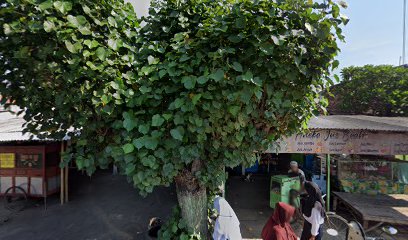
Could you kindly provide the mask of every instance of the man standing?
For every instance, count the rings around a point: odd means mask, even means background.
[[[305,176],[304,172],[300,169],[297,162],[295,161],[291,161],[290,164],[290,170],[288,172],[288,176],[291,177],[299,177],[301,183],[303,183],[305,180]]]

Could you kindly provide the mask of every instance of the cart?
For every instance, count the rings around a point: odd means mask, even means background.
[[[60,170],[59,166],[60,156],[60,143],[45,143],[40,145],[20,146],[0,146],[0,196],[4,196],[5,207],[14,210],[22,210],[19,208],[24,208],[24,204],[14,204],[18,201],[25,201],[29,198],[43,198],[45,208],[47,196],[59,192],[60,188]]]
[[[276,203],[279,202],[283,202],[289,204],[291,204],[290,194],[291,190],[294,190],[299,191],[301,186],[299,177],[289,177],[286,175],[276,175],[271,177],[270,190],[270,206],[271,208],[275,208]]]

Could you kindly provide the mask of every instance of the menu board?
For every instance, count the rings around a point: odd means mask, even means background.
[[[365,130],[311,130],[308,132],[295,135],[281,139],[274,148],[269,149],[268,152],[291,153],[312,153],[335,154],[354,154],[377,155],[408,155],[408,133],[402,133],[372,132]]]
[[[20,168],[35,168],[40,169],[42,166],[42,154],[19,154],[19,157],[17,162],[17,166]]]
[[[13,153],[0,153],[0,168],[15,168],[15,154]]]

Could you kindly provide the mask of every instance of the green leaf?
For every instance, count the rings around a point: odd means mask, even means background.
[[[274,35],[272,35],[271,38],[273,41],[275,45],[280,45],[280,41],[278,37]]]
[[[231,35],[233,36],[229,36],[228,39],[230,41],[233,43],[238,43],[242,41],[242,38],[240,36],[236,35]]]
[[[181,115],[177,114],[177,116],[176,114],[174,118],[174,122],[177,126],[178,125],[184,124],[184,119]]]
[[[237,18],[236,21],[236,27],[239,28],[244,28],[246,24],[246,20],[244,16]]]
[[[174,168],[173,164],[169,163],[165,163],[167,164],[164,164],[163,168],[163,172],[165,176],[167,176],[171,175],[174,170]]]
[[[70,51],[72,53],[77,53],[78,51],[78,50],[75,45],[71,43],[72,42],[66,40],[65,43],[65,45],[68,51]]]
[[[177,127],[179,128],[172,129],[170,132],[171,136],[175,139],[181,141],[183,140],[184,130],[182,127]]]
[[[237,62],[234,62],[233,65],[232,64],[234,70],[239,72],[243,72],[243,68],[241,64]]]
[[[72,24],[74,27],[78,28],[82,27],[86,24],[88,23],[88,22],[84,16],[80,15],[75,17],[76,16],[68,15],[67,18],[68,22]]]
[[[104,47],[98,47],[96,51],[96,56],[100,59],[98,60],[104,61],[106,58],[106,52]]]
[[[142,160],[142,164],[147,167],[153,168],[156,164],[155,161],[156,163],[156,159],[153,155],[149,155],[149,156],[143,158]]]
[[[334,60],[332,64],[332,70],[336,69],[339,65],[339,61],[338,60]]]
[[[195,94],[192,98],[192,102],[195,106],[201,97],[203,95],[201,94]]]
[[[313,33],[315,29],[310,23],[305,23],[305,26],[307,30],[311,33]]]
[[[167,71],[163,69],[159,71],[159,77],[160,79],[164,77],[167,73]]]
[[[108,16],[108,21],[109,25],[113,27],[117,27],[117,23],[115,19],[114,18],[110,16],[109,18]]]
[[[340,9],[339,5],[335,4],[332,6],[332,14],[334,18],[338,18],[340,13]]]
[[[200,84],[204,84],[208,81],[208,77],[204,76],[201,76],[197,78],[197,82]]]
[[[144,125],[139,125],[138,130],[139,132],[143,134],[147,134],[149,132],[150,126],[147,124],[142,124]]]
[[[188,89],[193,89],[195,86],[196,82],[196,78],[191,76],[184,76],[182,79],[182,83],[183,83],[185,88]]]
[[[163,118],[168,121],[168,120],[172,118],[174,116],[171,114],[162,114]]]
[[[134,151],[134,145],[129,143],[127,144],[125,144],[122,148],[125,154],[128,154]]]
[[[140,87],[139,90],[142,94],[143,94],[151,92],[152,88],[150,87],[148,87],[144,85]]]
[[[290,108],[292,105],[291,101],[287,100],[285,100],[282,105],[284,108]]]
[[[62,13],[65,14],[71,10],[72,10],[72,3],[67,1],[55,1],[53,5],[55,8],[56,9]]]
[[[44,21],[44,22],[43,26],[45,31],[49,33],[49,31],[50,33],[53,29],[54,31],[55,25],[53,22],[49,21]]]
[[[134,171],[136,166],[134,164],[130,164],[129,166],[128,164],[125,170],[125,173],[128,175],[132,173]]]
[[[53,4],[54,3],[50,0],[49,0],[42,2],[39,6],[40,10],[44,11],[45,10],[50,9],[48,8],[52,8]]]
[[[85,13],[89,15],[91,15],[91,10],[87,5],[83,5],[82,7],[84,12]]]
[[[229,108],[228,106],[228,110],[233,116],[237,116],[238,112],[240,111],[240,107],[238,106],[230,106]]]
[[[158,139],[152,137],[148,137],[144,139],[144,145],[147,149],[154,150],[157,148],[158,144]]]
[[[145,140],[144,142],[145,137],[139,137],[141,138],[134,139],[132,142],[134,146],[138,149],[140,149],[144,146]]]
[[[116,51],[123,46],[123,44],[122,40],[118,39],[109,39],[108,42],[108,46],[112,49]]]
[[[84,45],[85,45],[90,49],[92,49],[99,46],[99,43],[97,41],[93,40],[90,40],[88,39],[84,41]]]
[[[218,69],[216,72],[211,75],[212,79],[213,79],[217,82],[223,79],[224,77],[224,71],[222,69]]]
[[[350,19],[345,15],[341,14],[340,13],[340,17],[344,25],[347,25]]]
[[[152,126],[158,127],[162,125],[163,124],[165,120],[158,114],[157,114],[153,116],[152,119]]]
[[[124,119],[123,123],[123,127],[129,132],[133,130],[137,125],[137,122],[133,114],[133,112],[125,112],[122,114]]]
[[[184,103],[184,100],[180,98],[176,98],[178,99],[175,99],[174,104],[176,108],[180,108]]]
[[[186,55],[184,55],[179,59],[181,63],[182,62],[189,60],[191,58],[189,56],[185,54]]]
[[[152,57],[154,56],[148,56],[148,61],[149,65],[154,65],[158,63],[159,63],[159,59],[157,58]]]
[[[245,82],[246,81],[252,82],[253,78],[253,75],[251,71],[247,71],[243,76],[242,74],[242,78]]]

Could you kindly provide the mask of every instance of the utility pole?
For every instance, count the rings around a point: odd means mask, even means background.
[[[405,63],[405,53],[406,37],[406,0],[404,0],[403,3],[403,41],[402,58],[402,65],[406,64]]]

